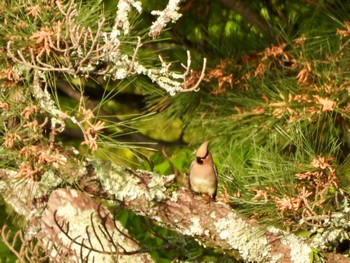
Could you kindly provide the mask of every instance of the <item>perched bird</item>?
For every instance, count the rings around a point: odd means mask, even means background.
[[[198,148],[196,155],[196,160],[193,161],[190,168],[190,173],[189,178],[191,190],[195,192],[209,195],[211,199],[215,199],[217,188],[217,173],[215,165],[213,161],[212,156],[208,149],[208,141],[206,141]]]

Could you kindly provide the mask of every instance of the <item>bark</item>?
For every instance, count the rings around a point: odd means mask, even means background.
[[[162,176],[149,172],[124,168],[108,162],[97,161],[87,164],[80,161],[80,167],[76,166],[76,170],[72,170],[75,180],[80,190],[72,190],[71,187],[61,188],[62,184],[58,175],[48,172],[42,176],[40,181],[26,181],[19,184],[16,171],[0,170],[0,189],[6,201],[14,207],[16,211],[26,217],[28,223],[26,234],[27,239],[35,237],[40,238],[47,247],[59,247],[62,254],[67,255],[73,259],[87,257],[96,259],[103,256],[105,261],[112,261],[116,258],[122,262],[130,260],[135,261],[147,262],[152,260],[147,252],[143,250],[141,245],[136,242],[96,199],[100,198],[115,201],[120,205],[150,219],[155,223],[184,235],[193,237],[203,245],[214,248],[248,262],[309,262],[312,250],[310,241],[298,237],[294,235],[275,228],[263,228],[255,221],[241,217],[229,205],[218,202],[209,203],[200,196],[193,196],[189,190],[181,187],[174,189],[174,175]],[[345,262],[346,259],[339,255],[328,255],[329,262]],[[114,239],[108,241],[112,246],[108,247],[103,239],[109,233]],[[53,257],[58,255],[51,249],[49,256]]]

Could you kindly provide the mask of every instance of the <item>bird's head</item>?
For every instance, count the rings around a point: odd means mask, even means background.
[[[197,163],[202,164],[209,158],[210,158],[210,154],[208,148],[208,141],[205,141],[198,149],[197,151],[196,158]]]

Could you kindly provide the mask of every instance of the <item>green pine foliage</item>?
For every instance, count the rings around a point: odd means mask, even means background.
[[[349,187],[348,159],[349,151],[349,74],[349,24],[343,16],[346,12],[345,5],[324,3],[313,10],[299,6],[288,6],[290,13],[295,14],[295,8],[304,9],[293,22],[294,30],[279,22],[277,42],[268,43],[265,38],[254,33],[247,34],[245,39],[265,44],[264,49],[255,44],[256,50],[230,50],[219,60],[214,56],[209,56],[208,60],[212,62],[200,91],[196,94],[180,94],[174,98],[158,99],[150,97],[149,104],[157,106],[161,116],[166,116],[169,122],[179,119],[184,123],[184,138],[195,147],[205,140],[210,140],[212,152],[216,159],[220,177],[219,199],[229,203],[243,214],[269,224],[279,225],[292,230],[306,229],[313,233],[315,226],[321,227],[327,214],[339,212],[346,213]],[[210,46],[215,42],[208,41],[206,48],[224,50],[218,43],[216,47]],[[203,42],[208,40],[200,37]],[[213,52],[220,57],[222,54]]]
[[[179,177],[188,171],[195,147],[205,140],[210,140],[210,148],[219,171],[219,187],[218,200],[232,205],[239,213],[264,223],[295,231],[305,231],[310,236],[317,236],[319,228],[334,227],[325,220],[335,213],[348,215],[350,172],[349,152],[350,146],[349,126],[350,108],[349,72],[350,64],[350,22],[346,20],[349,9],[345,3],[334,1],[254,1],[246,4],[269,23],[266,32],[248,23],[243,16],[225,7],[218,1],[186,1],[182,7],[183,18],[175,25],[163,33],[161,41],[147,37],[148,27],[153,18],[150,14],[139,15],[132,13],[130,34],[121,37],[120,52],[130,57],[134,54],[143,65],[161,67],[157,54],[161,54],[165,61],[186,62],[186,49],[191,50],[192,62],[196,70],[190,79],[195,83],[199,77],[203,56],[208,59],[208,69],[198,92],[181,93],[171,96],[145,75],[128,77],[122,80],[96,73],[106,65],[99,61],[99,51],[89,55],[85,62],[80,64],[80,49],[65,57],[62,52],[48,49],[46,34],[63,34],[62,47],[71,40],[68,22],[62,12],[52,13],[51,1],[1,1],[0,11],[1,78],[0,108],[7,113],[0,115],[2,141],[4,146],[0,148],[1,168],[20,167],[23,177],[39,180],[44,171],[54,169],[72,145],[86,155],[93,153],[95,157],[134,167],[148,168],[161,174],[177,173]],[[126,211],[119,211],[116,216],[137,240],[152,250],[152,256],[159,262],[168,262],[174,259],[206,262],[231,260],[213,251],[201,247],[192,239],[182,237],[154,225],[145,219]],[[74,25],[90,28],[91,33],[81,44],[85,52],[94,45],[92,39],[101,29],[96,22],[103,16],[106,18],[103,30],[108,31],[114,24],[115,2],[110,0],[104,9],[101,1],[79,1],[79,13],[70,15]],[[42,102],[33,88],[34,72],[13,58],[21,59],[21,53],[25,61],[36,63],[42,69],[47,64],[59,70],[44,71],[48,91],[56,107],[37,107]],[[68,135],[49,132],[45,117],[56,118],[53,108],[76,118],[64,119]],[[77,76],[72,72],[61,70],[72,65],[83,70],[92,65],[97,68],[95,73]],[[144,1],[145,10],[163,9],[165,4],[159,1]],[[149,141],[128,142],[129,136],[136,134]],[[150,149],[158,142],[163,150],[155,153]],[[144,47],[136,52],[138,40],[135,36],[140,36]],[[170,68],[179,71],[183,70],[179,63]],[[131,96],[127,103],[117,98]],[[329,250],[337,250],[334,244],[327,245]],[[68,86],[74,94],[63,93]],[[171,253],[165,253],[162,248],[172,248]],[[78,139],[71,136],[79,130]],[[42,60],[33,62],[34,55]],[[348,233],[348,225],[341,228]]]

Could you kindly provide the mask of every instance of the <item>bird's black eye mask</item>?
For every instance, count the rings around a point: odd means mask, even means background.
[[[209,153],[209,151],[207,151],[204,157],[197,157],[196,160],[198,164],[203,164],[203,159],[206,159],[208,157]]]

